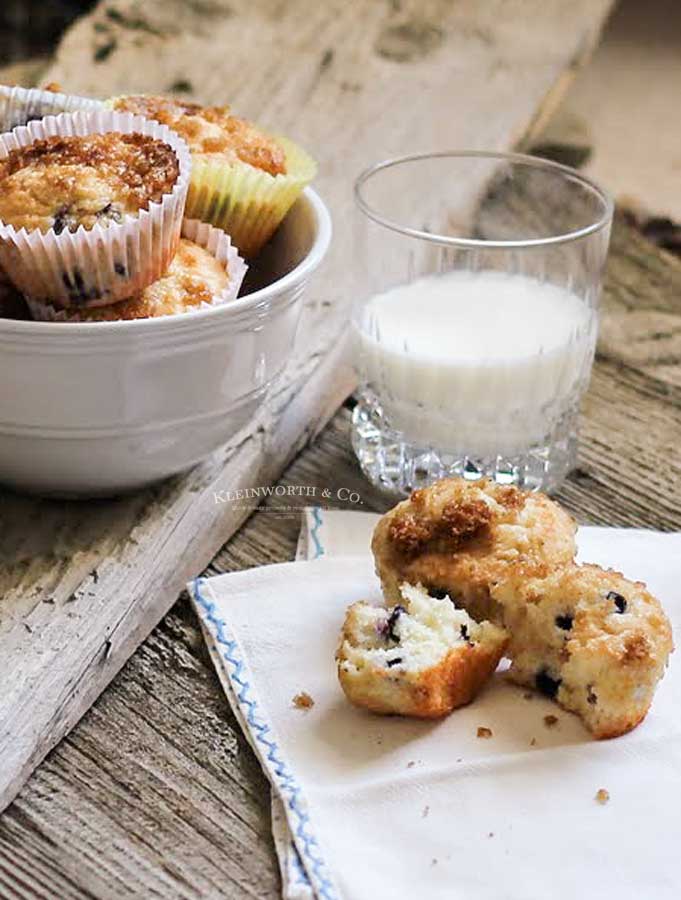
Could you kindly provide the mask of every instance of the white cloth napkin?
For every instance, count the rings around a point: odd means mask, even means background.
[[[273,825],[282,871],[282,890],[286,900],[344,897],[348,900],[432,900],[538,900],[678,898],[681,891],[681,870],[676,859],[681,831],[681,666],[674,657],[645,722],[627,737],[596,743],[575,717],[539,696],[529,700],[499,672],[474,703],[437,723],[371,716],[349,705],[336,680],[334,654],[345,609],[353,600],[380,597],[367,542],[377,517],[368,514],[310,510],[306,516],[299,553],[311,560],[264,567],[195,582],[189,586],[216,668],[227,695],[273,787]],[[681,536],[646,531],[584,528],[579,531],[580,556],[646,581],[664,602],[677,634],[681,623]],[[296,709],[292,698],[303,690],[315,700],[311,710]],[[601,787],[609,791],[610,801],[602,806],[594,798]],[[542,718],[549,713],[559,717],[558,724],[548,729]],[[477,738],[479,725],[492,729],[491,739]]]

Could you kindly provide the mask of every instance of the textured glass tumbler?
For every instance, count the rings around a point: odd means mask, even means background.
[[[597,185],[573,169],[530,156],[469,151],[410,156],[383,162],[363,172],[355,184],[354,260],[357,282],[352,324],[355,363],[360,383],[353,418],[353,446],[362,469],[372,483],[392,493],[402,494],[446,476],[484,477],[533,489],[555,490],[576,462],[578,407],[590,376],[597,334],[599,294],[612,217],[612,201]]]

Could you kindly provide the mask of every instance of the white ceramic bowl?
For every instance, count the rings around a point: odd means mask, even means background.
[[[124,322],[70,323],[25,322],[0,319],[0,482],[21,490],[58,495],[108,495],[128,491],[187,469],[231,438],[251,418],[292,352],[306,284],[327,251],[331,234],[330,216],[319,196],[308,187],[289,213],[273,240],[247,275],[241,298],[228,305],[172,317]]]

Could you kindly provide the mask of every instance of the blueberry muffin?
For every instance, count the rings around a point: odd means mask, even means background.
[[[508,640],[507,632],[489,622],[476,623],[463,609],[457,609],[449,598],[430,597],[422,587],[403,584],[400,590],[400,603],[389,608],[376,607],[364,602],[355,603],[348,609],[336,658],[340,683],[348,699],[354,704],[379,714],[394,714],[424,718],[438,718],[471,701],[496,669]]]
[[[61,233],[65,231],[75,232],[79,227],[90,229],[96,224],[121,223],[127,216],[134,216],[172,190],[178,178],[179,166],[176,154],[170,146],[147,135],[110,132],[83,136],[53,136],[10,151],[6,158],[0,160],[0,221],[20,230]]]
[[[110,305],[57,312],[45,304],[31,303],[31,308],[36,318],[69,322],[86,322],[132,320],[174,315],[192,311],[213,304],[217,297],[230,289],[235,274],[230,271],[229,265],[218,261],[212,253],[195,242],[182,237],[177,251],[166,274],[137,295]]]
[[[642,721],[650,706],[656,686],[662,675],[673,647],[670,623],[660,605],[642,583],[629,581],[618,572],[605,570],[593,565],[569,565],[540,578],[520,566],[491,590],[501,609],[501,620],[511,636],[508,651],[512,664],[509,675],[517,683],[534,688],[554,699],[566,709],[577,713],[596,738],[611,738],[629,731]]]
[[[381,519],[374,532],[372,549],[386,599],[392,603],[399,602],[401,582],[420,583],[432,594],[448,594],[475,618],[502,621],[489,587],[499,581],[519,563],[540,573],[571,562],[576,554],[575,535],[576,525],[569,515],[546,496],[483,480],[474,482],[451,478],[414,492]]]
[[[306,184],[314,177],[316,165],[305,152],[285,138],[272,136],[248,121],[233,115],[228,106],[212,107],[162,97],[141,95],[114,98],[107,103],[115,110],[144,116],[167,125],[185,140],[192,154],[192,176],[187,205],[187,215],[215,225],[228,233],[241,254],[246,257],[253,257],[273,233]]]

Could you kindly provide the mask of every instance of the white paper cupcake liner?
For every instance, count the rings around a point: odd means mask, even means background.
[[[144,134],[168,144],[178,157],[179,175],[172,190],[134,215],[128,215],[121,223],[95,224],[90,230],[80,226],[75,233],[18,229],[0,220],[0,264],[24,296],[60,307],[75,307],[107,305],[135,294],[164,274],[177,248],[191,172],[191,158],[186,144],[176,133],[160,123],[127,113],[97,110],[61,114],[33,122],[0,136],[0,159],[4,159],[12,150],[51,136],[80,136],[112,132]]]
[[[229,274],[229,284],[224,290],[213,296],[210,303],[203,302],[192,309],[207,309],[236,300],[248,267],[232,244],[229,236],[220,229],[197,220],[185,219],[182,224],[182,236],[194,242],[209,251],[219,263],[226,267]],[[80,310],[59,308],[27,298],[27,304],[34,319],[42,321],[65,322],[75,322],[82,321]]]
[[[0,132],[7,132],[16,127],[47,116],[80,110],[95,110],[103,107],[102,101],[75,95],[47,91],[35,88],[12,87],[0,84]]]

